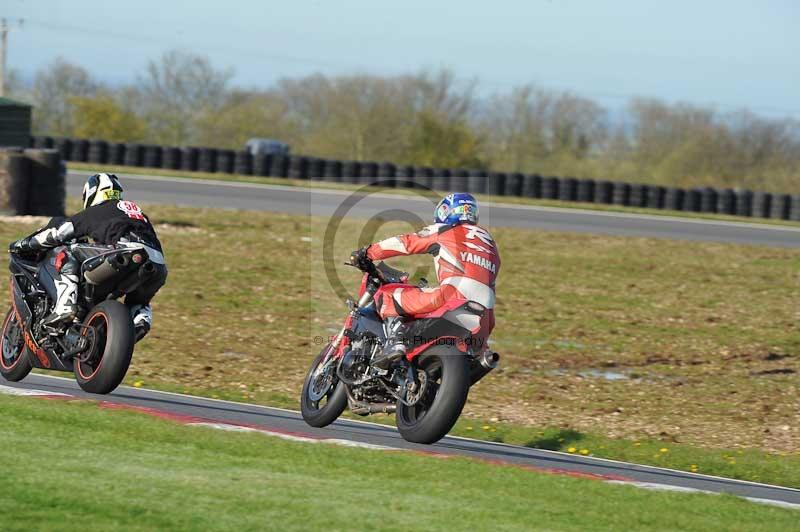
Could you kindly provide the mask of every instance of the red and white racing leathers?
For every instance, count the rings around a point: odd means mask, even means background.
[[[487,309],[481,327],[481,336],[487,337],[494,326],[493,310],[495,303],[495,282],[500,266],[500,257],[495,243],[488,231],[476,225],[464,224],[453,225],[434,224],[424,228],[418,232],[389,238],[370,246],[366,255],[372,260],[381,260],[397,256],[429,253],[433,255],[439,286],[435,288],[399,288],[390,293],[384,294],[379,310],[381,317],[415,315],[433,312],[451,298],[466,299],[480,303]]]

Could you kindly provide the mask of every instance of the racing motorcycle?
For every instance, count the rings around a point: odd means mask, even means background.
[[[148,255],[147,246],[136,244],[120,244],[114,247],[77,243],[70,245],[71,252],[80,262],[78,313],[79,320],[53,327],[46,326],[41,322],[51,311],[56,299],[55,277],[65,256],[63,247],[40,253],[31,260],[15,254],[10,254],[10,285],[12,305],[3,322],[0,338],[0,373],[8,381],[21,381],[34,368],[72,372],[81,388],[90,393],[107,394],[114,390],[126,375],[134,351],[135,335],[130,309],[117,300],[149,280],[156,270]]]
[[[383,263],[374,264],[370,262],[365,269],[357,302],[347,300],[350,311],[341,330],[322,350],[313,361],[304,383],[300,402],[303,419],[311,426],[324,427],[336,420],[348,406],[354,414],[365,416],[376,413],[396,413],[396,427],[404,439],[411,442],[427,444],[434,443],[446,435],[456,422],[466,402],[470,387],[498,366],[499,355],[488,349],[480,335],[481,319],[486,309],[477,302],[455,298],[431,313],[411,316],[405,337],[414,341],[404,358],[396,362],[386,371],[371,364],[381,352],[392,327],[397,326],[397,322],[383,322],[376,310],[376,301],[387,291],[408,287],[408,273],[394,269]],[[423,278],[418,286],[423,287],[428,284]]]

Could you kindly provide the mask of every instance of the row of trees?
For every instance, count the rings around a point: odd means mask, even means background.
[[[489,167],[500,170],[657,183],[681,186],[703,185],[736,186],[785,191],[797,189],[800,184],[800,122],[765,119],[745,110],[723,115],[711,109],[684,104],[670,105],[655,100],[635,99],[630,102],[623,123],[611,124],[607,110],[591,100],[568,93],[525,86],[487,98],[476,98],[476,84],[460,82],[447,70],[392,77],[367,75],[313,76],[296,79],[285,79],[266,89],[247,90],[231,85],[233,71],[214,67],[206,57],[173,51],[150,63],[134,84],[115,88],[93,78],[84,68],[60,59],[38,73],[31,87],[16,82],[12,88],[16,97],[35,104],[35,133],[171,145],[202,145],[240,149],[250,137],[278,138],[290,144],[294,152],[340,159],[379,160],[444,167]]]

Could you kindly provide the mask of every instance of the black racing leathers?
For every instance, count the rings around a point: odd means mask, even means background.
[[[37,232],[29,237],[29,245],[31,249],[51,248],[73,239],[88,237],[98,244],[115,245],[121,238],[141,242],[161,252],[162,247],[153,227],[149,220],[134,202],[119,200],[109,200],[98,205],[89,207],[81,212],[70,217],[52,219],[44,229]]]
[[[98,205],[92,206],[70,217],[60,217],[51,219],[47,226],[21,241],[20,251],[36,251],[61,245],[68,241],[87,237],[100,245],[115,245],[123,241],[145,244],[162,254],[162,246],[151,223],[135,202],[120,200],[108,200]],[[138,305],[148,305],[151,299],[166,281],[167,270],[162,257],[151,257],[157,272],[148,283],[127,295],[126,302],[129,306]],[[78,271],[75,258],[69,254],[63,269]]]

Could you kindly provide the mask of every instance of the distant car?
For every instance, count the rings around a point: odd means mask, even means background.
[[[246,150],[252,154],[250,155],[268,154],[289,156],[290,148],[288,144],[275,139],[253,138],[246,142]]]

